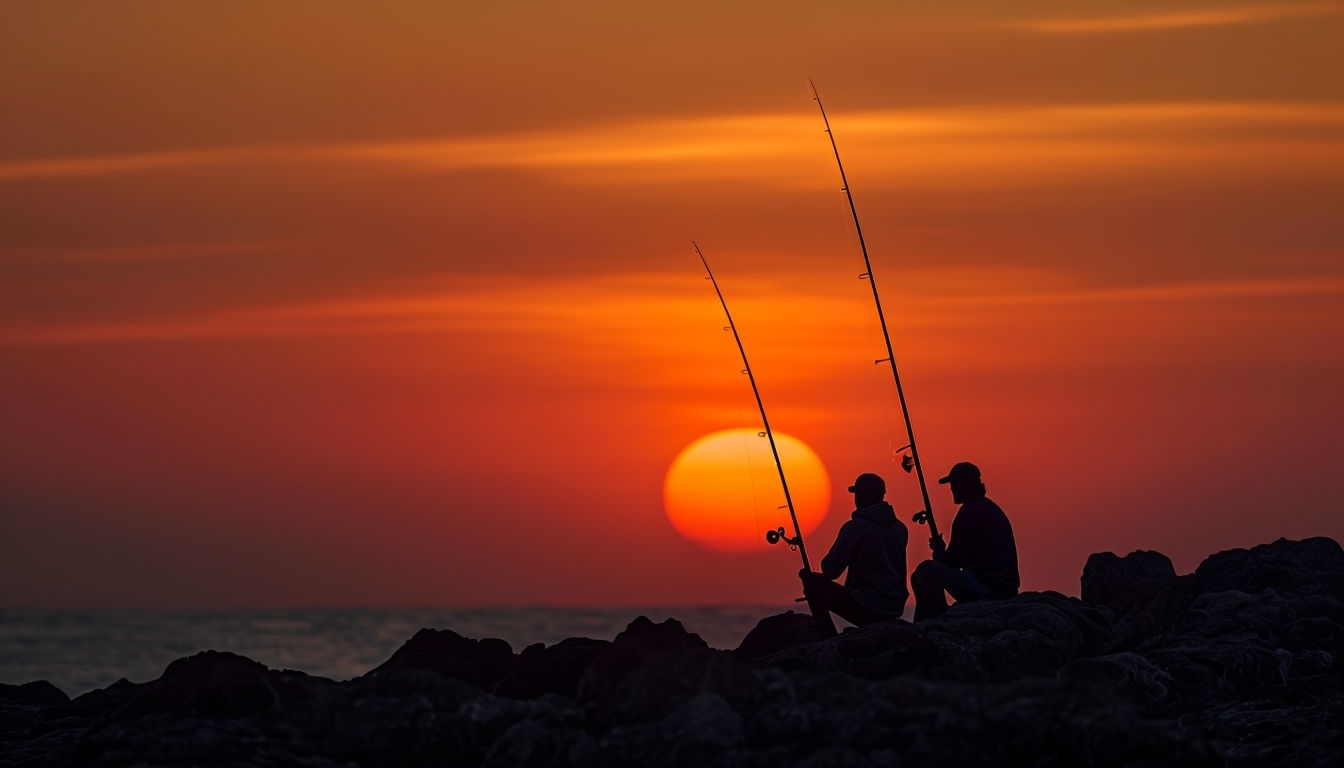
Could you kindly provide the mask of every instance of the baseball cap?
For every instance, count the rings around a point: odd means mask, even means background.
[[[860,491],[873,491],[885,494],[885,483],[882,477],[873,473],[863,473],[858,476],[854,482],[848,489],[850,493],[856,493]]]
[[[947,476],[942,477],[937,481],[941,484],[945,484],[954,483],[959,485],[980,482],[981,478],[980,471],[977,466],[969,462],[959,462],[953,466]]]

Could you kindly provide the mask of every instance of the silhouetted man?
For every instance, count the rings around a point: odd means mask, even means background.
[[[854,494],[855,509],[850,518],[841,528],[831,549],[821,562],[821,572],[801,571],[805,596],[819,629],[826,635],[835,635],[837,631],[831,615],[832,611],[857,626],[899,618],[909,595],[906,585],[906,548],[909,531],[896,517],[890,504],[884,501],[885,481],[877,474],[863,473],[848,490]],[[846,571],[844,586],[833,581]]]
[[[910,576],[910,583],[916,598],[915,622],[936,617],[948,610],[945,592],[959,602],[990,598],[1010,597],[1017,594],[1020,584],[1014,535],[1009,520],[999,506],[986,497],[979,469],[972,463],[962,462],[953,466],[949,474],[939,480],[939,484],[950,484],[954,501],[961,506],[952,523],[950,543],[944,546],[941,534],[930,539],[933,559],[921,563]]]

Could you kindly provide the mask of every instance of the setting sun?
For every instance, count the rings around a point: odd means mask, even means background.
[[[669,520],[679,533],[707,548],[724,551],[748,550],[765,545],[765,533],[782,525],[793,536],[783,491],[767,439],[756,429],[739,428],[708,434],[684,448],[671,464],[664,482],[664,506]],[[776,431],[774,437],[801,531],[806,536],[826,517],[831,493],[829,477],[818,455],[799,439]]]

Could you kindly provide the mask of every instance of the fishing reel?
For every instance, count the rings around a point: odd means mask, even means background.
[[[927,510],[921,510],[912,517],[912,522],[923,525],[924,524],[928,524],[932,518],[931,513]]]
[[[781,526],[774,530],[767,531],[765,536],[768,543],[773,545],[782,541],[789,545],[790,550],[796,550],[800,543],[800,537],[795,537],[791,538],[786,535],[785,527]]]

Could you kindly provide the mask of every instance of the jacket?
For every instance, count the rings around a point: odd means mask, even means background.
[[[999,506],[986,497],[981,496],[964,502],[953,520],[950,541],[943,556],[934,558],[948,565],[967,571],[998,597],[1007,597],[1017,594],[1020,584],[1014,535],[1010,522]]]
[[[845,584],[857,602],[873,611],[900,616],[909,595],[906,585],[906,549],[909,531],[896,517],[890,504],[884,501],[852,512],[850,519],[841,528],[830,550],[821,562],[821,573],[829,579],[836,579],[847,569]]]

